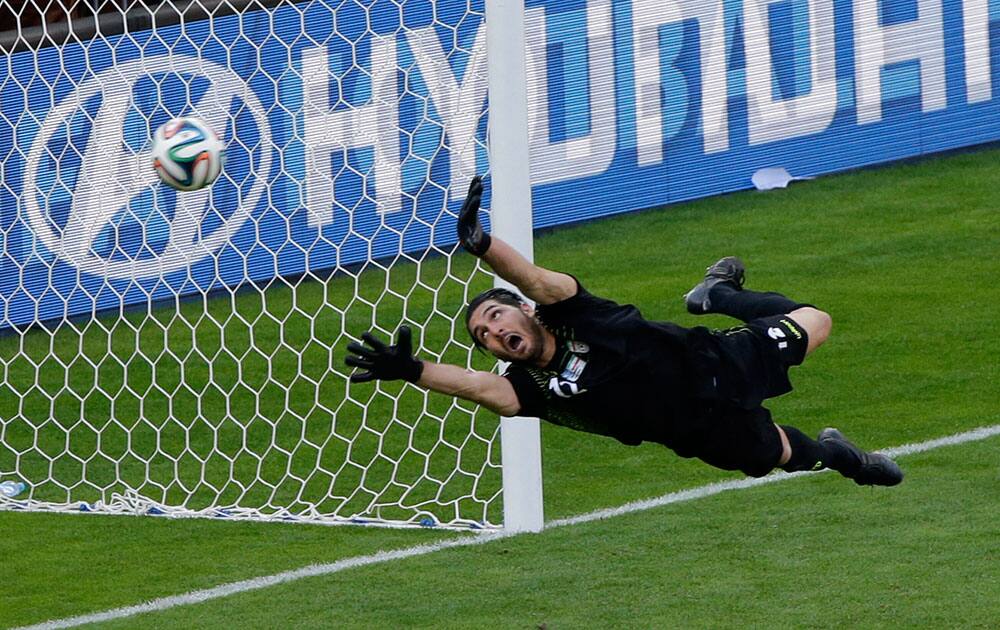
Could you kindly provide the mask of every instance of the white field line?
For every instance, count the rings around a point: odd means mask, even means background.
[[[35,630],[64,628],[125,618],[144,613],[161,611],[273,586],[315,576],[327,575],[348,569],[424,555],[447,549],[480,545],[518,535],[518,532],[499,532],[468,536],[391,551],[381,551],[373,554],[349,558],[326,564],[310,565],[299,569],[222,585],[215,587],[157,599],[141,604],[51,621],[21,628],[16,630]],[[761,478],[748,478],[710,484],[661,496],[657,498],[629,503],[618,507],[600,510],[569,518],[550,521],[545,526],[546,530],[563,526],[580,524],[715,495],[726,491],[744,489],[827,471],[788,474],[780,472]],[[1000,434],[999,424],[924,442],[904,445],[880,451],[892,457],[906,456],[948,446],[983,440]]]

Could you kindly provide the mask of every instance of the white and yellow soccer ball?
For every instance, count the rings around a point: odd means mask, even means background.
[[[152,150],[153,167],[162,182],[179,191],[194,191],[210,185],[217,179],[223,167],[225,147],[221,138],[205,121],[194,117],[182,117],[170,120],[158,128],[154,134]]]

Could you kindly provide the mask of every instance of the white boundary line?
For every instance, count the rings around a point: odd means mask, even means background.
[[[500,532],[465,536],[455,539],[349,558],[326,564],[310,565],[299,569],[222,585],[215,587],[157,599],[141,604],[47,622],[18,629],[31,630],[66,628],[92,623],[121,619],[144,613],[161,611],[270,587],[309,577],[327,575],[348,569],[424,555],[447,549],[479,545],[521,534]],[[657,498],[629,503],[618,507],[600,510],[569,518],[551,521],[545,525],[545,530],[611,518],[653,508],[712,496],[726,491],[750,488],[793,478],[826,472],[806,472],[789,474],[780,472],[761,478],[749,478],[715,483],[667,494]],[[892,457],[906,456],[948,446],[983,440],[1000,434],[1000,424],[919,443],[908,444],[880,451]]]

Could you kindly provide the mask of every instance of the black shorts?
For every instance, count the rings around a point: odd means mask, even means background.
[[[749,410],[726,406],[703,411],[691,424],[675,444],[670,445],[677,454],[684,457],[696,457],[713,466],[725,470],[738,470],[749,476],[758,477],[766,475],[778,465],[783,449],[780,436],[769,411],[764,406]]]
[[[690,414],[666,444],[683,457],[697,457],[716,467],[727,470],[739,470],[750,476],[764,476],[777,465],[782,453],[780,436],[769,411],[760,405],[764,400],[786,393],[792,389],[787,369],[804,361],[809,338],[803,328],[785,314],[757,319],[738,327],[711,332],[711,348],[702,353],[699,378],[711,380],[711,387],[698,386],[691,404]]]
[[[785,315],[777,315],[753,320],[742,326],[712,332],[712,336],[717,340],[719,356],[718,377],[719,399],[749,410],[756,408],[766,399],[779,396],[792,390],[788,375],[788,368],[801,364],[805,357],[808,344],[808,336],[804,328]]]

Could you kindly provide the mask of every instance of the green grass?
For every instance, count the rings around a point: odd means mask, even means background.
[[[896,490],[861,490],[830,474],[722,495],[598,522],[351,571],[139,618],[143,624],[170,628],[195,623],[203,627],[444,627],[599,628],[622,627],[709,628],[786,627],[933,627],[992,628],[1000,618],[998,590],[1000,525],[991,501],[969,501],[970,496],[995,496],[1000,489],[994,443],[969,445],[907,458],[908,482]],[[102,625],[109,628],[135,627],[137,619]]]
[[[993,627],[999,619],[998,526],[991,500],[1000,489],[996,439],[903,459],[909,479],[896,490],[866,490],[827,474],[594,523],[342,573],[122,622],[116,625],[367,627],[395,626],[550,627],[942,626]],[[995,399],[1000,376],[994,304],[999,296],[990,269],[1000,237],[1000,193],[994,183],[1000,150],[988,150],[820,179],[773,193],[739,193],[540,234],[535,249],[539,264],[575,273],[594,293],[640,306],[648,318],[726,326],[726,318],[697,319],[684,313],[680,297],[718,257],[736,252],[749,263],[748,287],[779,290],[832,312],[835,328],[828,343],[792,374],[796,391],[769,404],[778,420],[812,433],[831,423],[864,445],[885,447],[1000,422]],[[297,567],[454,536],[440,531],[389,531],[361,528],[0,513],[0,627],[91,612]],[[605,439],[543,424],[546,516],[556,519],[733,476],[651,445],[631,449]],[[330,325],[323,330],[360,332],[375,322],[393,330],[401,316],[428,326],[427,347],[454,361],[463,350],[439,345],[446,319],[461,307],[460,279],[485,284],[464,255],[447,271],[444,259],[420,266],[430,285],[442,281],[448,295],[435,306],[422,288],[403,306],[400,299],[375,308],[346,297],[355,287],[351,277],[296,288],[297,297],[316,290],[339,308],[322,310],[322,299],[302,308]],[[489,440],[496,419],[452,406],[445,397],[414,395],[401,410],[431,408],[417,423],[458,425],[457,437],[472,430]],[[46,412],[46,402],[19,379],[31,377],[58,387],[43,371],[7,364],[4,384],[25,395],[25,404],[0,391],[0,418]],[[388,403],[371,385],[351,389],[362,405],[340,406],[344,392],[342,381],[315,380],[311,394],[345,415]],[[256,391],[265,407],[250,425],[282,417],[280,405],[306,398],[263,387]],[[143,376],[113,399],[120,417],[131,417],[154,378]],[[198,339],[177,344],[198,369],[197,349],[214,360],[218,341]],[[316,377],[342,357],[342,345],[317,349]],[[357,281],[371,296],[387,282],[384,273],[372,273]],[[241,306],[249,313],[286,312],[269,292],[266,304]],[[392,270],[391,286],[412,286],[413,266]],[[163,383],[172,383],[184,362],[164,357]],[[287,469],[286,456],[263,462],[264,475]],[[134,333],[112,349],[114,356],[127,356],[136,344]],[[113,373],[82,377],[111,388],[118,377]],[[99,335],[92,356],[107,357],[107,342]],[[222,427],[245,414],[212,416]],[[170,463],[150,462],[150,469],[165,475]],[[43,332],[36,350],[40,354],[53,340]],[[10,469],[11,458],[0,448],[0,469]],[[80,355],[68,344],[56,344],[66,357]],[[257,319],[278,336],[272,316]],[[234,320],[233,346],[246,326]],[[154,406],[146,411],[167,424],[166,416]],[[0,357],[9,362],[11,347],[0,345]],[[150,349],[165,334],[153,328]],[[71,404],[65,418],[80,416]],[[191,339],[190,325],[177,336]],[[224,370],[215,378],[233,382]]]

